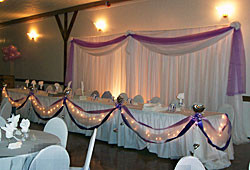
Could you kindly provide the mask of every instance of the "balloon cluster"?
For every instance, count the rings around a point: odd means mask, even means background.
[[[4,55],[3,54],[3,59],[4,61],[13,60],[20,57],[21,55],[21,54],[14,45],[9,45],[11,46],[4,47],[3,46],[2,51]]]

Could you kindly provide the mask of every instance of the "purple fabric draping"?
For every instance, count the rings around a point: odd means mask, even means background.
[[[246,66],[245,53],[243,41],[242,33],[240,29],[238,30],[234,30],[234,32],[232,42],[229,70],[228,77],[228,81],[227,94],[228,96],[232,96],[236,94],[242,94],[246,93]]]
[[[32,101],[31,103],[32,107],[35,113],[40,119],[44,120],[48,120],[59,115],[65,106],[69,115],[71,119],[80,129],[91,130],[97,128],[106,122],[110,116],[115,110],[119,109],[121,114],[122,119],[125,124],[141,138],[145,141],[151,143],[163,143],[169,142],[178,138],[182,136],[192,127],[194,123],[197,123],[200,129],[206,138],[208,143],[212,146],[219,150],[224,151],[228,146],[230,142],[231,138],[231,123],[226,115],[227,121],[221,131],[226,133],[221,134],[226,136],[225,141],[223,141],[223,146],[221,147],[213,143],[209,136],[205,130],[204,125],[202,121],[206,123],[205,127],[209,130],[210,129],[216,131],[210,122],[210,121],[203,117],[201,113],[196,113],[192,116],[189,116],[179,121],[174,124],[167,127],[161,128],[154,128],[146,124],[135,119],[133,115],[127,107],[118,103],[114,104],[116,106],[109,109],[97,110],[87,111],[71,101],[65,96],[58,100],[48,107],[55,105],[63,101],[63,105],[51,116],[43,116],[39,114],[34,105]],[[129,122],[122,112],[123,109],[127,115],[136,122],[140,125],[145,127],[156,131],[167,130],[171,128],[177,128],[183,126],[177,136],[166,138],[166,140],[159,142],[157,140],[153,140],[147,139],[142,136],[145,132],[141,133],[132,128],[131,124]],[[77,122],[77,121],[72,114],[69,109],[69,107],[66,101],[70,102],[73,106],[80,110],[90,114],[94,114],[109,113],[101,120],[102,121],[91,127],[87,127],[87,126]],[[37,97],[31,91],[26,98],[25,103],[27,102],[29,97],[32,96],[34,97],[39,105],[41,105],[41,103]],[[10,97],[6,91],[8,99]],[[20,102],[20,99],[15,100]],[[23,99],[25,98],[20,98]]]
[[[224,28],[218,29],[206,32],[195,34],[184,36],[169,38],[160,38],[144,36],[143,35],[131,34],[132,37],[137,40],[141,42],[143,42],[151,44],[167,45],[171,45],[178,44],[194,42],[203,40],[211,38],[222,34],[234,28],[230,27],[226,27]]]
[[[115,44],[120,42],[130,36],[135,39],[141,42],[152,44],[167,45],[179,44],[195,42],[212,38],[227,32],[234,29],[231,52],[229,69],[228,78],[227,95],[232,96],[238,94],[242,94],[246,92],[246,77],[245,54],[242,35],[240,29],[235,31],[234,27],[228,26],[230,27],[226,27],[214,30],[201,33],[184,36],[169,38],[150,37],[141,35],[133,34],[124,35],[109,41],[101,42],[88,42],[77,39],[74,39],[71,41],[69,58],[66,73],[65,81],[66,85],[69,81],[72,81],[73,71],[74,44],[84,47],[91,48],[97,48]]]

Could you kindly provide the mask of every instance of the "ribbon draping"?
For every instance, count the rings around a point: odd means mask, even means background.
[[[240,29],[236,30],[233,26],[230,26],[202,33],[201,33],[171,38],[151,37],[136,34],[128,33],[130,34],[120,36],[112,40],[107,41],[103,42],[88,42],[77,39],[74,39],[71,41],[69,58],[67,66],[66,75],[65,79],[67,83],[72,80],[73,72],[74,48],[75,43],[80,46],[91,49],[97,49],[119,43],[129,37],[133,38],[142,43],[149,45],[163,45],[167,46],[172,45],[178,45],[183,46],[188,43],[192,43],[207,40],[219,36],[226,36],[225,32],[226,33],[233,30],[233,38],[231,46],[231,50],[229,70],[228,76],[227,95],[232,97],[233,95],[246,93],[246,76],[245,55],[242,35]],[[203,46],[201,48],[204,48],[208,46]],[[197,48],[196,50],[200,50],[200,48]],[[185,52],[188,53],[188,51]]]
[[[228,146],[230,142],[231,136],[231,125],[227,115],[223,114],[220,123],[219,129],[217,130],[213,127],[209,120],[202,116],[199,112],[192,116],[189,116],[170,126],[162,128],[154,128],[144,123],[137,120],[130,111],[125,105],[117,104],[113,108],[100,110],[86,111],[76,104],[74,103],[65,96],[47,107],[43,106],[37,97],[31,92],[27,96],[17,100],[12,100],[8,93],[7,89],[4,88],[2,93],[4,97],[7,97],[13,106],[20,105],[18,109],[22,108],[27,102],[29,100],[35,113],[40,119],[44,120],[48,120],[54,117],[58,116],[65,106],[70,117],[73,122],[81,129],[88,130],[92,130],[99,127],[112,117],[112,115],[116,110],[120,110],[121,116],[124,123],[132,130],[142,139],[147,142],[152,143],[164,143],[169,142],[182,136],[195,124],[202,132],[207,139],[207,142],[212,146],[219,150],[224,151]],[[18,102],[23,101],[23,104]]]

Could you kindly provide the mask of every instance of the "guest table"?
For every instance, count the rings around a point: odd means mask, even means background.
[[[25,140],[27,141],[22,141],[22,143],[21,148],[13,149],[8,149],[8,145],[9,141],[6,139],[0,141],[0,169],[3,170],[27,170],[31,162],[38,152],[42,149],[48,146],[53,145],[60,145],[60,140],[57,136],[41,131],[33,130],[29,130],[31,131],[28,133],[29,137]],[[16,141],[17,140],[13,139],[12,138],[11,143]],[[3,131],[2,136],[4,133]]]
[[[199,158],[208,169],[221,169],[230,166],[230,160],[234,160],[233,153],[234,155],[232,141],[225,151],[220,151],[208,144],[207,140],[198,127],[194,125],[182,136],[170,142],[163,143],[159,144],[146,142],[142,139],[133,131],[125,125],[121,117],[120,110],[117,110],[111,115],[107,121],[98,128],[97,135],[97,139],[104,141],[106,141],[111,144],[116,144],[125,148],[130,148],[140,150],[147,148],[151,152],[157,154],[158,157],[165,158],[177,159],[183,156],[190,155],[190,152],[194,152],[195,156]],[[169,112],[164,109],[160,111],[148,110],[129,109],[135,119],[148,125],[155,128],[160,128],[167,127],[189,116],[194,114],[194,112],[183,110],[179,112]],[[71,100],[72,102],[85,110],[100,110],[112,108],[112,105],[105,105],[101,103],[81,100],[75,98]],[[65,107],[58,116],[64,119],[68,127],[69,131],[80,133],[90,136],[93,132],[90,130],[83,130],[77,127],[72,121]],[[31,121],[41,123],[46,123],[46,122],[38,118],[30,106],[28,101],[24,107],[18,111],[22,116],[30,119]],[[222,117],[221,113],[209,112],[205,112],[205,116],[215,128],[219,127]],[[44,96],[35,94],[43,105],[48,106],[61,98]],[[27,96],[27,94],[13,90],[9,90],[9,95],[14,99],[19,99],[20,97]],[[199,144],[199,148],[194,151],[194,144]],[[3,104],[9,100],[3,100],[2,104]]]

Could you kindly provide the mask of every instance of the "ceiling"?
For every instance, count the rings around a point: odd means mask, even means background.
[[[6,1],[0,3],[0,23],[4,23],[9,21],[32,16],[59,10],[71,7],[90,3],[95,2],[101,1],[99,0],[4,0]],[[105,1],[103,1],[103,4],[105,4]]]

